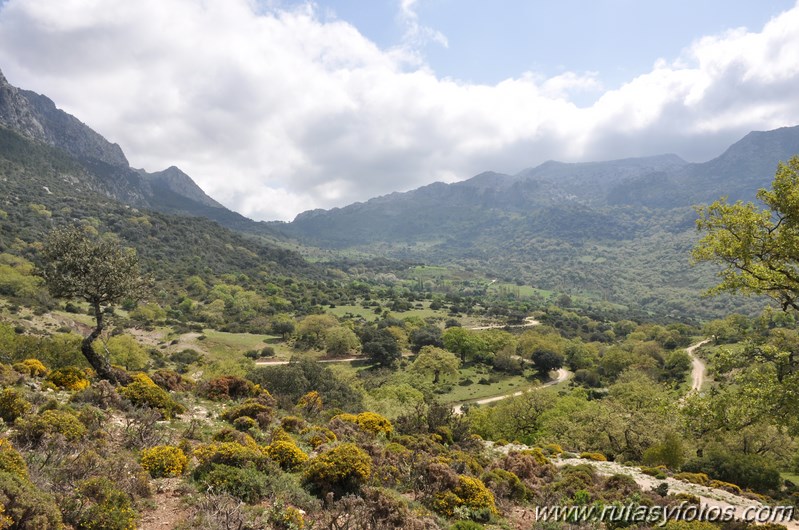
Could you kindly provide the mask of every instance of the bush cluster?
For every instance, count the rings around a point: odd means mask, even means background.
[[[13,368],[17,371],[25,375],[33,377],[44,377],[48,375],[49,371],[39,359],[30,358],[14,364]]]
[[[142,374],[137,376],[135,380],[128,385],[119,389],[118,393],[128,400],[135,406],[144,406],[158,411],[164,418],[168,419],[185,411],[185,407],[174,401],[168,393],[153,382],[147,376]]]
[[[79,391],[89,387],[90,382],[85,373],[81,370],[72,366],[52,370],[46,379],[58,388],[74,391]]]
[[[188,459],[184,452],[179,447],[165,445],[163,446],[157,446],[143,450],[141,454],[141,465],[153,478],[178,476],[184,473],[188,465]]]
[[[312,490],[323,498],[329,493],[333,493],[337,497],[358,491],[371,475],[372,467],[372,459],[368,454],[356,445],[351,443],[342,443],[308,462],[303,477]]]
[[[87,428],[80,420],[72,410],[53,409],[49,409],[42,412],[38,415],[20,420],[17,424],[18,428],[18,436],[23,440],[35,443],[39,443],[44,437],[55,435],[60,435],[69,440],[75,441],[83,437],[87,433]]]
[[[0,393],[0,417],[7,423],[12,423],[32,409],[32,405],[24,398],[20,392],[12,388],[5,388]]]
[[[269,445],[266,449],[267,456],[279,464],[281,468],[288,471],[292,471],[297,469],[308,460],[308,456],[295,444],[292,442],[280,440]]]
[[[390,421],[384,417],[374,412],[363,412],[356,415],[347,413],[337,415],[332,418],[358,425],[361,429],[374,435],[382,434],[389,435],[393,432],[393,427]]]

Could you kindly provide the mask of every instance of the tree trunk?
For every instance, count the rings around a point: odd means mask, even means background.
[[[81,351],[84,356],[100,378],[105,379],[113,383],[122,383],[116,371],[112,369],[110,363],[93,349],[93,343],[101,335],[104,325],[102,311],[99,303],[95,302],[93,306],[96,322],[96,327],[88,336],[84,338],[81,344]]]

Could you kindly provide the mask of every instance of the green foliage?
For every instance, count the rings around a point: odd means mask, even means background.
[[[292,442],[288,441],[278,440],[269,445],[266,449],[267,456],[279,464],[281,468],[288,471],[292,471],[297,469],[308,460],[308,456],[298,447]]]
[[[372,461],[369,455],[357,446],[351,443],[343,443],[317,456],[309,461],[303,474],[304,480],[314,492],[322,498],[331,492],[337,497],[350,493],[358,491],[363,483],[370,477],[372,468]]]
[[[141,466],[155,478],[177,476],[182,475],[188,466],[188,459],[181,448],[173,446],[156,446],[141,451]]]
[[[584,452],[579,454],[579,457],[585,459],[596,461],[607,461],[607,457],[602,453],[590,452]]]
[[[14,447],[9,440],[0,437],[0,473],[10,473],[24,479],[28,479],[28,470],[27,465],[23,457]]]
[[[47,380],[53,383],[56,387],[74,391],[79,391],[89,387],[90,383],[84,371],[74,367],[66,367],[54,370],[48,375]]]
[[[349,328],[341,326],[336,326],[324,330],[324,342],[327,353],[333,356],[344,356],[356,352],[360,347],[360,341],[354,332]]]
[[[454,375],[458,373],[458,369],[460,365],[460,361],[454,354],[440,348],[432,346],[424,346],[420,350],[411,367],[411,371],[425,375],[432,374],[434,385],[438,383],[442,375]]]
[[[32,406],[23,396],[18,390],[11,388],[5,388],[0,393],[0,417],[7,423],[12,423],[31,410]]]
[[[235,442],[213,442],[213,443],[201,445],[194,451],[194,455],[197,459],[199,464],[197,472],[201,473],[212,464],[222,464],[234,467],[244,467],[248,465],[253,465],[259,469],[264,469],[267,464],[268,458],[263,448],[252,442],[246,445]]]
[[[257,503],[269,493],[269,482],[267,474],[251,465],[239,467],[222,464],[211,464],[196,476],[196,480],[206,489],[211,488],[215,491],[227,493],[247,503]]]
[[[215,400],[236,400],[244,398],[253,397],[259,393],[252,382],[240,377],[227,375],[225,376],[220,376],[200,384],[198,388],[198,393],[203,396]]]
[[[103,354],[103,348],[107,349],[112,363],[123,366],[126,370],[135,371],[142,370],[147,367],[149,360],[149,356],[146,350],[130,335],[123,334],[113,336],[103,345],[95,342],[94,347],[99,356]]]
[[[68,440],[75,441],[83,437],[87,431],[86,427],[72,410],[48,409],[35,416],[18,420],[17,424],[18,434],[21,439],[35,443],[40,443],[45,436],[59,435],[63,436]]]
[[[781,482],[779,471],[771,460],[760,455],[752,454],[734,454],[718,451],[710,451],[703,457],[688,461],[683,467],[686,471],[704,473],[715,480],[736,484],[741,487],[764,493],[777,490],[780,486]]]
[[[31,358],[14,364],[14,369],[26,375],[33,377],[44,377],[48,375],[49,371],[40,360]]]
[[[46,493],[40,490],[29,481],[15,473],[0,472],[0,506],[4,506],[4,516],[10,518],[12,522],[11,528],[19,530],[59,530],[63,528],[61,515],[52,495]]]
[[[136,406],[145,406],[157,410],[163,417],[168,419],[185,411],[185,407],[173,400],[171,396],[165,391],[152,382],[135,381],[124,387],[118,390],[119,394]]]
[[[317,391],[329,408],[339,408],[345,410],[357,410],[362,409],[362,397],[360,393],[323,364],[306,359],[290,361],[289,365],[261,367],[256,368],[247,375],[248,379],[270,390],[276,398],[286,409],[290,409],[302,396],[312,391]]]
[[[137,515],[127,494],[119,489],[114,482],[104,476],[86,480],[79,484],[73,498],[68,501],[64,511],[77,530],[132,530],[136,528]]]
[[[273,413],[272,408],[265,405],[261,402],[251,398],[237,405],[226,408],[220,416],[220,418],[231,423],[240,418],[247,417],[260,421],[264,426],[269,423]]]

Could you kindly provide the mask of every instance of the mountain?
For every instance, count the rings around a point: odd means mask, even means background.
[[[778,162],[799,154],[799,126],[749,134],[716,158],[705,163],[689,163],[672,154],[620,160],[574,164],[550,161],[512,175],[486,172],[453,184],[436,183],[404,193],[394,193],[341,208],[305,212],[280,227],[283,233],[308,244],[337,249],[352,249],[393,257],[473,268],[494,277],[523,281],[539,288],[581,294],[605,301],[644,308],[653,313],[677,317],[704,311],[706,315],[745,310],[747,302],[700,299],[699,294],[713,283],[713,269],[709,266],[690,267],[690,251],[697,239],[693,206],[727,196],[732,200],[754,200],[757,189],[769,186]]]
[[[79,178],[86,188],[129,205],[164,212],[207,218],[218,222],[224,226],[245,232],[270,235],[271,231],[267,223],[258,223],[228,209],[210,197],[186,174],[175,166],[153,173],[131,168],[120,146],[110,142],[73,116],[57,108],[54,102],[45,96],[11,86],[0,71],[0,126],[19,134],[25,138],[63,151],[77,162],[84,170]]]

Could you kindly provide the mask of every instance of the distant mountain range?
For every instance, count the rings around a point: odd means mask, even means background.
[[[187,175],[175,166],[153,173],[131,168],[120,146],[111,143],[76,118],[58,109],[49,98],[11,86],[0,72],[0,163],[4,158],[14,168],[40,144],[63,155],[39,154],[39,173],[53,171],[55,180],[41,180],[48,193],[68,180],[71,191],[97,194],[136,208],[209,219],[236,231],[290,240],[326,249],[354,249],[367,254],[447,264],[481,270],[487,275],[528,283],[540,288],[572,293],[672,316],[719,303],[698,301],[698,292],[711,284],[712,270],[688,267],[690,249],[696,239],[693,206],[720,198],[752,200],[758,188],[768,187],[778,163],[799,153],[799,126],[749,134],[714,159],[704,163],[690,163],[673,154],[589,163],[548,162],[512,175],[486,172],[455,184],[435,183],[404,193],[394,193],[341,208],[305,211],[289,223],[252,221],[214,201]]]

